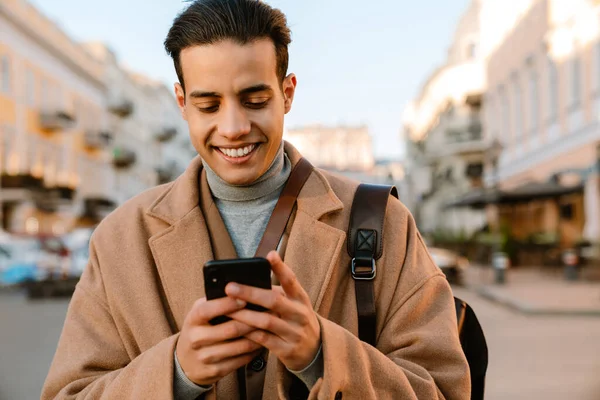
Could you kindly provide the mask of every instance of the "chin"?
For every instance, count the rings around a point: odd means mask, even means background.
[[[239,186],[243,185],[247,185],[251,184],[256,181],[259,177],[252,173],[250,174],[237,174],[231,173],[229,174],[223,174],[225,175],[218,174],[224,181],[231,185]]]

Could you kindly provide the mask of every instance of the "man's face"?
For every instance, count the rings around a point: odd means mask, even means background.
[[[179,83],[175,85],[176,96],[184,118],[188,123],[192,143],[202,158],[219,177],[233,185],[250,184],[259,178],[270,166],[282,142],[284,116],[291,108],[296,82],[295,76],[288,75],[281,86],[276,73],[276,57],[274,43],[268,39],[262,39],[243,45],[227,40],[209,45],[194,46],[184,49],[179,56],[185,85],[185,96]]]

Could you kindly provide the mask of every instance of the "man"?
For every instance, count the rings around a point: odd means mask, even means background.
[[[226,298],[205,301],[202,267],[207,260],[253,256],[284,185],[301,155],[282,139],[284,115],[291,110],[297,78],[287,73],[289,32],[284,14],[256,0],[197,0],[176,18],[164,45],[173,59],[179,80],[174,89],[184,119],[188,122],[191,140],[200,155],[175,182],[147,191],[123,205],[98,226],[90,243],[90,260],[74,295],[42,398],[189,399],[234,399],[244,390],[247,398],[286,398],[310,391],[309,398],[334,399],[469,399],[468,367],[459,343],[451,291],[444,277],[430,259],[408,210],[398,201],[390,198],[385,223],[384,255],[379,261],[375,286],[378,315],[377,349],[359,340],[354,284],[348,270],[349,260],[345,247],[351,204],[358,183],[318,170],[313,171],[298,196],[296,209],[277,251],[268,254],[276,284],[271,291],[229,284]],[[219,315],[229,315],[233,320],[214,327],[207,322]],[[270,311],[261,313],[243,308],[249,302],[262,305]]]

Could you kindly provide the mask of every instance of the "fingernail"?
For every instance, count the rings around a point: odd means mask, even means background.
[[[228,290],[229,294],[234,294],[234,295],[239,293],[240,292],[240,288],[237,284],[233,283],[230,283],[228,286]]]
[[[246,306],[246,302],[240,299],[236,299],[236,302],[239,307],[242,308]]]

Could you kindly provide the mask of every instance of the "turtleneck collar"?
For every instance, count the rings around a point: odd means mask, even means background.
[[[219,200],[239,202],[255,200],[269,195],[283,187],[291,172],[291,163],[284,151],[283,140],[273,161],[267,171],[253,183],[246,185],[231,185],[219,177],[208,165],[204,160],[202,162],[206,172],[207,181],[213,196]]]

